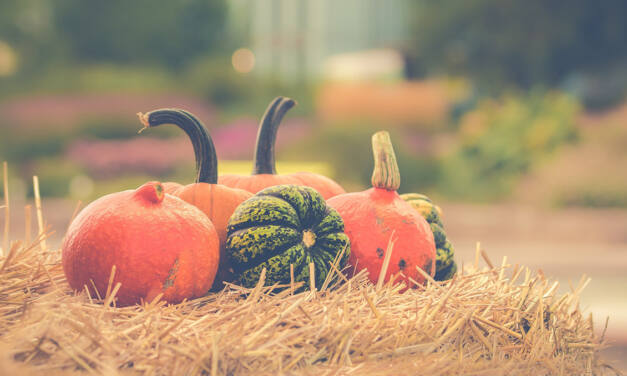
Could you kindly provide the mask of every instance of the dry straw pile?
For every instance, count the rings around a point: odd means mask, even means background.
[[[578,307],[578,295],[588,282],[585,277],[570,293],[558,295],[558,283],[547,280],[541,273],[533,274],[526,268],[504,264],[495,268],[483,252],[478,251],[474,265],[466,266],[449,282],[429,281],[426,285],[400,293],[401,285],[372,285],[362,272],[347,280],[337,269],[319,291],[294,293],[298,285],[263,287],[263,280],[252,290],[229,284],[223,291],[196,300],[169,306],[157,301],[134,307],[115,308],[115,294],[119,286],[112,286],[100,297],[71,291],[64,278],[58,250],[47,250],[41,242],[43,233],[33,243],[12,242],[8,253],[0,258],[0,373],[20,375],[90,374],[211,375],[266,374],[445,375],[588,375],[619,374],[611,366],[602,362],[598,353],[603,344],[603,337],[594,337],[592,317],[584,317]],[[479,269],[479,254],[487,266]]]

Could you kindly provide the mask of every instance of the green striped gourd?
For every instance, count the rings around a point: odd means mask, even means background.
[[[437,280],[446,280],[452,278],[457,269],[454,259],[454,249],[451,243],[446,236],[441,219],[442,210],[436,205],[425,195],[417,193],[408,193],[400,195],[402,199],[409,203],[426,219],[430,226],[433,233],[436,247],[436,273],[434,278]]]
[[[314,188],[292,185],[279,185],[264,189],[238,206],[230,219],[227,231],[226,249],[234,272],[240,284],[246,287],[256,286],[263,268],[266,268],[266,285],[281,284],[289,284],[291,280],[290,265],[293,265],[295,282],[303,281],[309,287],[310,275],[309,263],[313,263],[315,270],[315,284],[319,289],[331,268],[330,264],[340,255],[337,267],[340,271],[345,265],[350,253],[348,236],[344,232],[344,223],[336,210],[328,206],[322,196]]]

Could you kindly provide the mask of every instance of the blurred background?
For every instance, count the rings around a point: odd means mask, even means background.
[[[428,193],[444,210],[444,225],[456,249],[458,262],[473,263],[476,244],[479,240],[496,265],[507,255],[510,264],[523,264],[560,280],[564,292],[584,274],[593,278],[582,297],[582,307],[594,315],[599,331],[610,314],[608,336],[618,347],[607,351],[609,357],[627,359],[627,39],[627,1],[572,0],[568,2],[533,0],[474,0],[465,2],[358,0],[208,0],[166,1],[3,0],[0,4],[0,159],[9,163],[13,239],[24,237],[24,205],[32,204],[32,175],[39,175],[45,221],[54,232],[50,241],[58,245],[78,202],[87,203],[104,194],[136,187],[150,178],[187,183],[194,180],[193,154],[190,143],[176,127],[159,127],[137,135],[141,126],[135,114],[162,107],[182,107],[194,113],[209,127],[218,152],[220,172],[250,173],[257,122],[270,101],[279,94],[298,100],[278,133],[278,173],[308,170],[331,176],[349,191],[368,188],[372,167],[370,135],[381,128],[391,131],[402,175],[401,192]]]

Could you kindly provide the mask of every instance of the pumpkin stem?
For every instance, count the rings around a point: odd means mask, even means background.
[[[306,230],[303,232],[303,236],[302,241],[306,248],[311,248],[316,242],[316,234],[310,230]]]
[[[218,173],[217,170],[217,160],[215,148],[212,140],[205,126],[192,114],[184,110],[178,109],[159,109],[144,114],[138,113],[140,120],[144,125],[144,129],[157,126],[164,124],[173,124],[185,131],[192,143],[195,155],[197,176],[196,183],[202,182],[212,184],[217,184]]]
[[[162,202],[165,196],[165,192],[163,187],[161,183],[156,181],[151,181],[144,184],[136,189],[135,194],[143,199],[153,203],[157,204]]]
[[[254,164],[252,174],[276,174],[275,159],[275,146],[277,130],[284,116],[297,102],[289,98],[279,96],[269,105],[261,120],[257,137],[253,162]]]
[[[376,133],[372,137],[372,143],[374,158],[374,169],[371,181],[373,186],[377,188],[381,188],[392,191],[398,190],[400,183],[400,175],[394,151],[388,131],[381,131]]]

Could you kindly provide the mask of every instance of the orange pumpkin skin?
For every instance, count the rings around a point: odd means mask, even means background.
[[[427,222],[394,191],[377,188],[371,188],[362,192],[343,194],[330,199],[326,202],[338,211],[345,224],[345,231],[350,240],[351,252],[348,263],[355,268],[355,273],[367,268],[370,280],[374,283],[378,281],[384,258],[391,237],[394,232],[394,244],[388,268],[384,278],[386,282],[395,274],[402,272],[406,277],[399,276],[396,281],[404,280],[407,286],[414,285],[409,278],[419,283],[424,283],[424,277],[416,270],[416,266],[420,267],[432,276],[435,272],[435,244],[433,235]]]
[[[392,235],[391,257],[384,278],[384,282],[390,281],[391,276],[403,272],[394,281],[404,281],[406,286],[418,287],[412,280],[422,285],[425,279],[417,270],[417,266],[434,277],[435,272],[436,250],[433,234],[427,221],[409,204],[402,199],[396,191],[400,185],[400,174],[388,132],[376,132],[372,138],[372,143],[375,163],[372,179],[373,188],[361,192],[342,194],[329,199],[327,203],[338,211],[345,224],[345,231],[350,240],[351,248],[349,263],[357,272],[367,268],[370,280],[375,284],[378,280]]]
[[[207,293],[214,280],[219,261],[219,247],[218,236],[211,221],[197,208],[175,197],[164,193],[162,185],[157,182],[148,182],[137,189],[118,192],[101,197],[83,209],[71,224],[62,244],[62,263],[68,283],[74,290],[81,290],[88,285],[91,295],[105,297],[113,265],[116,269],[112,286],[120,282],[121,286],[116,296],[119,307],[153,300],[158,294],[163,293],[163,299],[169,303],[178,303],[183,300],[202,296]],[[92,288],[91,279],[97,291]]]
[[[246,176],[230,174],[222,175],[217,179],[219,183],[235,188],[243,189],[255,194],[268,187],[279,185],[295,185],[308,186],[316,190],[326,199],[346,192],[340,185],[328,177],[310,172],[300,172],[284,175],[277,175],[275,163],[275,146],[277,130],[286,112],[295,105],[295,100],[283,97],[276,97],[269,106],[263,116],[259,127],[253,160],[253,170],[251,176]]]
[[[172,194],[183,187],[183,185],[175,182],[164,182],[162,184],[165,193]]]
[[[214,289],[219,289],[223,287],[223,281],[233,281],[233,273],[225,249],[228,222],[235,209],[244,201],[253,196],[250,192],[240,189],[231,188],[220,184],[196,183],[181,187],[173,193],[176,196],[200,209],[212,222],[218,235],[220,246],[220,262],[214,284]]]

